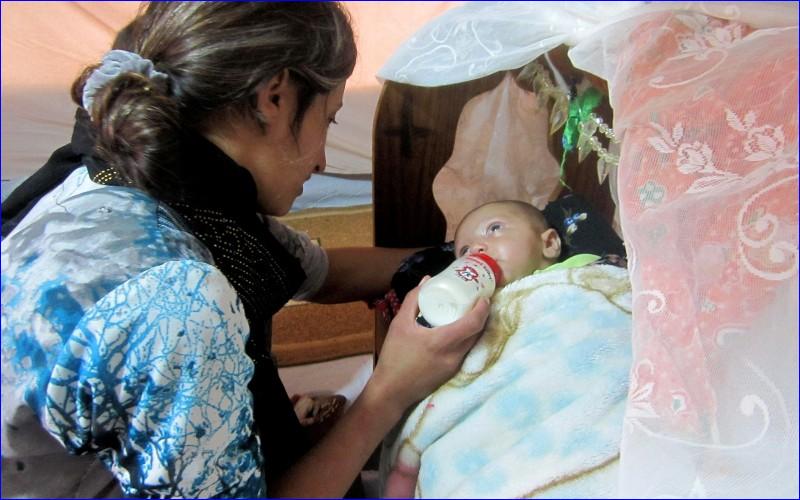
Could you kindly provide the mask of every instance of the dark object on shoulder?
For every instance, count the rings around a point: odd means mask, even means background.
[[[75,116],[76,125],[73,132],[71,143],[63,146],[54,151],[43,167],[38,170],[25,180],[11,192],[2,204],[2,238],[9,234],[43,196],[63,182],[73,171],[88,160],[81,150],[90,150],[93,146],[93,137],[83,133],[83,129],[76,124],[89,122],[88,114],[81,108],[77,108]]]
[[[391,284],[396,293],[398,299],[401,303],[409,291],[417,286],[425,275],[433,276],[444,270],[454,259],[454,242],[451,241],[416,252],[405,259],[393,276]]]
[[[626,258],[625,248],[622,240],[607,221],[587,202],[582,198],[574,193],[570,193],[551,202],[544,208],[543,213],[549,225],[556,229],[562,242],[562,253],[559,260],[563,260],[577,254],[587,253],[602,256],[610,254]]]

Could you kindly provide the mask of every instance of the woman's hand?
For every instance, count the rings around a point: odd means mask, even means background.
[[[407,294],[403,305],[391,325],[382,349],[380,359],[369,382],[351,407],[313,449],[280,478],[268,486],[269,496],[275,497],[309,498],[314,497],[339,497],[343,495],[366,461],[409,406],[425,397],[456,373],[467,351],[473,346],[484,326],[489,310],[488,302],[482,298],[465,317],[451,324],[435,328],[426,328],[416,323],[418,287]]]
[[[455,323],[433,328],[421,326],[415,321],[419,311],[417,300],[420,286],[408,293],[399,312],[392,322],[382,348],[379,360],[367,389],[381,392],[387,404],[398,404],[401,412],[411,405],[426,397],[457,372],[467,352],[475,343],[484,327],[489,311],[489,302],[485,299],[480,299],[469,313]],[[420,284],[426,282],[427,276]]]

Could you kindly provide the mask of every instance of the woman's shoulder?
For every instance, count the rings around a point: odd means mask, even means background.
[[[91,181],[85,169],[81,168],[72,173],[64,182],[42,198],[2,243],[4,271],[8,263],[13,269],[15,262],[36,260],[58,262],[69,261],[74,266],[81,266],[84,270],[95,261],[111,261],[118,271],[129,266],[130,275],[165,261],[182,258],[212,262],[210,252],[186,227],[178,216],[168,207],[140,190],[124,187],[100,185]],[[104,270],[108,271],[110,266],[104,265]]]
[[[185,263],[185,266],[169,266],[169,272],[174,275],[189,273],[200,264],[212,271],[217,271],[207,249],[190,233],[167,207],[142,192],[132,189],[98,185],[91,182],[83,169],[78,169],[61,185],[41,199],[25,218],[2,242],[3,307],[14,304],[8,315],[9,322],[15,317],[24,324],[32,317],[43,317],[61,334],[67,333],[73,320],[81,317],[104,296],[151,270],[172,262]]]

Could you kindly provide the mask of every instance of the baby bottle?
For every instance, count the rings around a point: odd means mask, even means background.
[[[420,314],[417,320],[420,324],[427,326],[442,326],[456,321],[469,311],[480,297],[491,297],[501,276],[501,270],[494,259],[483,253],[472,253],[457,259],[441,272],[431,278],[422,285],[418,298]]]

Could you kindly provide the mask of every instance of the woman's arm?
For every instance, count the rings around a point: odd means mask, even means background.
[[[335,303],[359,300],[368,300],[380,296],[390,288],[391,278],[404,258],[420,249],[414,248],[351,247],[326,249],[329,262],[328,274],[321,288],[312,299],[314,302],[329,303]]]
[[[249,329],[241,301],[225,276],[207,263],[187,260],[174,260],[149,269],[121,284],[91,307],[66,338],[40,396],[46,403],[44,425],[71,453],[103,452],[112,465],[111,469],[126,496],[203,498],[218,497],[256,497],[264,494],[263,462],[253,426],[252,396],[247,386],[253,375],[253,362],[244,351]]]
[[[288,251],[298,259],[308,277],[295,298],[322,303],[339,303],[360,300],[369,300],[383,295],[390,287],[391,279],[404,258],[419,250],[418,248],[406,248],[352,247],[323,249],[313,242],[305,233],[295,230],[272,217],[265,218],[269,230]]]
[[[372,377],[352,406],[322,440],[275,484],[267,484],[268,496],[304,498],[315,497],[342,497],[377,446],[401,417],[406,408],[427,396],[457,371],[466,353],[474,344],[483,328],[489,309],[488,301],[480,300],[470,313],[457,322],[439,328],[425,328],[416,323],[418,287],[409,293],[400,311],[391,325],[378,362]]]

